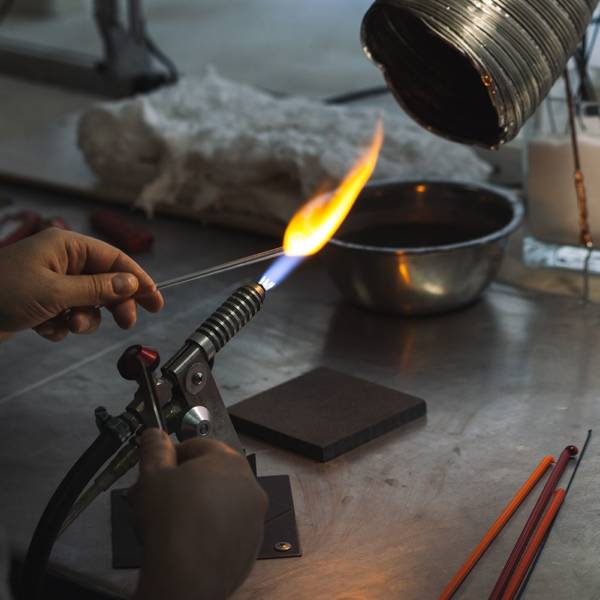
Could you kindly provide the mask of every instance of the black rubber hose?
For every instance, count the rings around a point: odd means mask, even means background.
[[[35,530],[25,559],[21,581],[20,600],[37,600],[41,598],[47,566],[52,549],[62,525],[69,513],[74,503],[93,477],[106,461],[121,447],[122,443],[112,432],[105,429],[79,459],[64,478],[50,500]]]

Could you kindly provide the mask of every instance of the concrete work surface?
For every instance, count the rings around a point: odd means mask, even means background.
[[[378,599],[434,599],[544,454],[558,455],[567,444],[582,445],[587,429],[598,425],[600,381],[600,308],[570,299],[495,284],[475,306],[443,316],[417,319],[392,318],[365,312],[342,302],[317,257],[269,294],[262,312],[217,356],[214,373],[227,404],[234,403],[318,366],[326,366],[424,398],[428,404],[428,418],[388,434],[324,465],[249,439],[242,440],[248,450],[257,452],[260,475],[290,474],[304,557],[259,562],[235,598],[239,600]],[[176,350],[188,334],[222,302],[237,285],[260,276],[259,266],[165,292],[168,307],[158,316],[143,315],[135,331],[122,332],[107,319],[97,335],[70,338],[57,347],[28,332],[0,346],[2,373],[0,389],[0,500],[3,521],[16,548],[23,552],[45,503],[69,467],[96,436],[92,409],[100,403],[117,413],[130,401],[134,386],[118,377],[115,364],[123,348],[138,342],[158,348],[164,360]],[[598,517],[600,510],[600,457],[594,438],[525,596],[529,600],[596,600],[600,589]],[[273,240],[160,217],[150,224],[156,236],[155,251],[140,260],[157,280],[273,246]],[[99,590],[109,590],[125,597],[133,589],[136,572],[112,570],[108,498],[106,494],[58,541],[51,563]],[[531,508],[535,493],[475,569],[458,598],[481,599],[489,592]],[[9,189],[20,205],[48,213],[48,206],[85,232],[88,203]]]

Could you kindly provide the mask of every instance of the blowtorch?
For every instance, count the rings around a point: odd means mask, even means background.
[[[154,375],[160,363],[160,356],[156,350],[139,345],[129,347],[119,359],[117,367],[121,376],[138,384],[134,397],[121,414],[113,417],[104,407],[98,407],[94,413],[100,434],[67,474],[50,500],[36,528],[25,560],[21,598],[30,600],[40,597],[50,553],[57,538],[100,493],[107,490],[139,461],[136,439],[145,428],[158,426],[170,434],[174,433],[180,441],[193,437],[210,437],[222,441],[244,455],[244,451],[219,392],[211,370],[215,356],[260,310],[265,300],[267,290],[259,283],[253,282],[239,288],[193,332],[188,337],[178,351],[161,366],[161,376]],[[109,464],[90,482],[105,463],[110,460]],[[248,460],[255,470],[252,455]]]

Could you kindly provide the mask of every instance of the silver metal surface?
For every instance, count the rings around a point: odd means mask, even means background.
[[[210,412],[205,406],[194,406],[183,417],[181,429],[181,439],[190,439],[196,437],[204,437],[210,434],[211,429]]]
[[[284,553],[289,551],[292,549],[292,545],[288,542],[284,541],[281,541],[274,544],[274,548],[276,551]]]
[[[214,348],[214,352],[207,353],[207,360],[212,360],[215,354],[221,350],[260,310],[264,302],[266,293],[264,287],[257,283],[251,283],[237,289],[219,308],[198,327],[196,333],[210,341],[210,345],[200,341],[199,345],[204,348],[210,347]]]
[[[211,419],[210,434],[214,437],[242,454],[244,451],[212,374],[211,365],[201,347],[188,341],[162,367],[163,378],[173,382],[173,388],[175,392],[172,399],[180,408],[176,414],[182,416],[182,422],[174,424],[174,430],[179,440],[184,439],[189,433],[183,431],[183,419],[190,409],[196,406],[201,406],[208,410]],[[192,379],[200,370],[204,374],[203,381],[199,386],[192,383]]]
[[[276,258],[284,254],[284,250],[280,247],[274,249],[262,252],[228,262],[212,267],[160,282],[157,284],[157,288],[161,290],[185,284],[222,273]]]
[[[217,350],[212,342],[205,334],[195,331],[187,337],[187,342],[193,346],[200,348],[208,359],[208,360],[212,360],[216,354]]]
[[[598,0],[377,0],[366,14],[362,26],[362,40],[366,52],[380,67],[397,99],[414,118],[430,130],[455,140],[493,148],[514,138],[527,119],[531,116],[562,72],[590,22]]]
[[[206,367],[201,363],[195,363],[190,366],[185,377],[185,384],[188,392],[193,395],[197,394],[201,391],[205,384],[206,380],[203,370]]]
[[[268,307],[219,356],[214,371],[228,406],[322,365],[424,398],[428,404],[428,419],[381,437],[324,465],[247,437],[243,441],[248,452],[259,452],[262,474],[290,474],[304,557],[291,561],[259,561],[234,600],[308,600],[324,598],[434,600],[543,455],[557,453],[568,443],[581,444],[589,428],[600,428],[600,307],[568,298],[493,284],[481,300],[467,309],[431,318],[393,318],[357,309],[343,302],[318,260],[308,262],[269,294]],[[94,336],[71,336],[56,346],[29,331],[0,345],[0,508],[0,521],[17,553],[23,552],[51,492],[97,433],[89,412],[98,403],[117,413],[130,396],[132,386],[115,374],[115,362],[128,345],[141,342],[159,348],[165,357],[175,351],[191,326],[242,282],[236,272],[206,280],[199,291],[192,286],[177,288],[160,315],[140,314],[134,331],[122,331],[107,318]],[[600,587],[598,517],[600,510],[600,445],[593,440],[523,600],[597,600]],[[112,569],[108,498],[105,493],[59,540],[51,559],[53,569],[73,575],[93,589],[126,598],[134,593],[137,571]],[[264,238],[159,217],[150,222],[158,251],[140,258],[146,271],[167,277],[176,258],[183,270],[193,270],[200,257],[209,265],[265,247]],[[457,600],[486,599],[531,508],[530,501],[523,506],[468,579]],[[20,208],[62,214],[82,232],[87,232],[89,203],[51,194],[31,195],[11,191]],[[134,472],[123,483],[135,482]]]
[[[194,373],[191,379],[191,380],[194,385],[200,385],[202,382],[204,378],[203,374],[201,372],[198,372]]]
[[[435,180],[418,181],[373,183],[366,187],[346,221],[322,253],[333,280],[342,293],[352,302],[375,311],[411,315],[424,315],[450,310],[474,302],[498,272],[508,237],[522,221],[523,207],[514,194],[492,186]],[[429,245],[410,246],[422,239]]]

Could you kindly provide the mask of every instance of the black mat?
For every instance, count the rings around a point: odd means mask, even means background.
[[[116,569],[140,568],[142,559],[142,547],[137,535],[134,525],[134,516],[132,507],[127,497],[128,489],[116,489],[111,491],[111,518],[112,540],[112,566]]]
[[[263,559],[299,557],[302,553],[298,534],[292,494],[288,475],[270,476],[258,477],[258,481],[269,497],[269,506],[265,519],[263,542],[257,558]],[[127,489],[118,489],[111,492],[111,515],[113,568],[118,569],[140,568],[142,558],[142,547],[138,539],[134,526],[134,520],[132,508],[127,498]]]
[[[265,526],[262,545],[258,555],[258,559],[264,559],[294,557],[300,557],[302,553],[297,528],[292,494],[289,477],[284,475],[258,477],[258,481],[269,497],[269,505],[265,520]]]
[[[229,410],[234,426],[239,433],[244,433],[323,462],[330,460],[391,430],[425,415],[427,406],[422,399],[326,368],[318,368],[303,375],[232,406]]]

